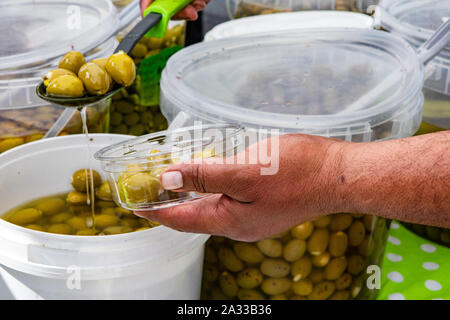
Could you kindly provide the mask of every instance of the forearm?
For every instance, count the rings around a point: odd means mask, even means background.
[[[398,140],[374,143],[348,144],[342,148],[339,170],[335,178],[337,180],[336,193],[340,199],[344,211],[366,213],[403,221],[445,227],[450,228],[450,131]]]

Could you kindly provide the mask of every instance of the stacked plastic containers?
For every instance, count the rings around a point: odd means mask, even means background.
[[[413,1],[395,0],[389,1],[382,1],[375,17],[380,20],[383,27],[391,32],[396,34],[402,37],[410,43],[414,48],[418,48],[440,24],[450,17],[450,1],[446,0]],[[424,86],[423,90],[425,97],[423,116],[423,122],[421,127],[417,134],[424,134],[437,131],[450,129],[450,44],[436,58],[431,61],[426,70],[427,77]],[[420,225],[413,225],[407,224],[408,228],[420,235],[440,244],[450,247],[450,230],[446,229]]]
[[[64,109],[47,103],[38,98],[35,92],[35,87],[47,71],[56,67],[61,56],[72,50],[79,51],[86,55],[88,60],[111,55],[119,42],[113,37],[118,27],[126,25],[129,21],[121,20],[115,8],[109,0],[95,0],[88,3],[80,0],[73,1],[69,4],[65,1],[51,0],[43,2],[29,0],[13,1],[7,0],[0,3],[0,23],[2,27],[2,45],[0,49],[0,153],[22,144],[42,138],[52,127],[63,113]],[[88,128],[90,132],[107,132],[109,128],[109,100],[88,108],[87,113]],[[57,134],[73,134],[82,132],[81,116],[76,111]]]
[[[189,125],[197,121],[234,123],[258,130],[276,129],[281,133],[305,133],[357,142],[377,141],[412,136],[418,129],[421,121],[423,102],[423,69],[414,50],[402,39],[381,31],[361,29],[336,28],[287,31],[207,42],[190,47],[172,57],[163,73],[161,84],[161,104],[163,113],[171,123]],[[377,293],[366,285],[369,266],[380,266],[389,224],[386,220],[359,213],[339,213],[305,223],[272,238],[252,243],[246,243],[215,237],[208,241],[205,258],[203,289],[203,299],[373,299]],[[382,85],[388,79],[397,79],[392,86]],[[336,251],[337,242],[342,246]]]

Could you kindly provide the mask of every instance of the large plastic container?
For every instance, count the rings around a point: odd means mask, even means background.
[[[423,103],[423,69],[414,50],[402,39],[385,32],[374,30],[340,29],[310,29],[212,41],[192,46],[174,55],[168,63],[162,77],[162,111],[171,123],[188,125],[195,121],[235,123],[254,129],[276,129],[283,133],[305,133],[357,142],[378,141],[412,136],[420,126]],[[214,237],[207,243],[203,291],[203,298],[322,298],[344,299],[349,298],[368,299],[376,296],[376,290],[370,290],[364,283],[369,265],[381,265],[389,222],[369,215],[341,213],[301,225],[269,241],[276,246],[279,253],[272,255],[266,250],[264,241],[250,244]],[[283,281],[292,285],[290,289],[274,293],[259,282],[252,292],[237,286],[230,292],[227,283],[236,284],[236,279],[245,277],[248,268],[265,269],[261,262],[275,263],[281,264]],[[343,252],[339,253],[339,261],[331,262],[334,249],[327,249],[329,235],[352,240]],[[304,251],[306,244],[319,236],[311,234],[313,230],[326,234],[320,241],[323,246],[321,252]],[[282,249],[297,244],[302,258],[283,257]],[[326,270],[340,263],[346,264],[345,271],[336,279]],[[316,294],[299,290],[300,283],[314,286]],[[270,273],[258,274],[257,279],[271,281]],[[398,79],[386,88],[385,83],[395,75]],[[243,251],[253,252],[255,260],[249,259]],[[361,236],[357,241],[353,238],[358,229]],[[229,265],[230,257],[237,265]],[[317,296],[323,289],[328,293]],[[330,280],[320,279],[325,276]]]
[[[162,226],[148,230],[119,235],[99,236],[71,236],[46,233],[23,228],[0,219],[0,273],[14,298],[21,299],[199,299],[200,291],[204,244],[209,236],[181,233]],[[0,155],[0,214],[31,200],[60,193],[71,190],[70,180],[62,177],[70,177],[74,171],[87,166],[88,153],[85,135],[75,135],[42,140],[13,149]],[[90,149],[91,153],[107,146],[130,138],[130,136],[95,134],[91,136]],[[94,169],[101,173],[100,163],[92,159],[91,164]]]
[[[127,25],[130,21],[129,10],[122,11],[120,16],[110,0],[96,0],[88,2],[77,0],[69,2],[56,0],[42,1],[23,0],[15,1],[8,0],[0,2],[0,24],[3,30],[2,43],[0,50],[0,153],[18,145],[42,138],[65,110],[38,98],[35,92],[36,86],[47,71],[56,67],[61,56],[72,50],[81,51],[88,60],[108,56],[113,53],[118,44],[113,35],[117,32],[116,28]],[[87,113],[88,131],[95,133],[109,132],[109,111],[110,99],[88,108]],[[81,117],[77,111],[58,134],[82,133]]]
[[[450,1],[446,0],[441,0],[437,1],[431,0],[423,1],[385,0],[380,2],[380,8],[376,12],[375,18],[380,20],[383,27],[388,30],[404,38],[416,48],[420,46],[434,30],[438,28],[440,24],[450,17]],[[434,59],[430,63],[427,67],[427,72],[429,75],[425,82],[423,91],[425,98],[422,126],[416,134],[424,134],[432,132],[450,129],[450,45]],[[409,224],[404,224],[411,230],[417,234],[437,243],[450,247],[450,229],[438,228],[426,226]]]

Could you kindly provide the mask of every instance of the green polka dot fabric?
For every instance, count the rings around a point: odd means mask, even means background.
[[[435,243],[416,235],[397,222],[392,222],[387,244],[383,263],[381,289],[377,299],[381,300],[450,300],[450,249]]]

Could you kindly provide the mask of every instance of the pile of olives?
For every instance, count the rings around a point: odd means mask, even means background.
[[[0,111],[0,153],[4,152],[15,147],[23,144],[41,139],[59,117],[63,111],[60,107],[52,106],[41,106],[39,107],[5,110]],[[109,102],[101,102],[94,106],[87,107],[87,124],[89,132],[94,133],[101,133],[109,131],[108,110]],[[60,134],[62,135],[82,133],[82,124],[80,112],[77,110]]]
[[[213,237],[208,240],[206,247],[202,291],[202,299],[225,299],[256,300],[263,299],[286,300],[343,300],[357,298],[373,298],[373,294],[364,285],[365,269],[368,265],[375,264],[379,265],[383,255],[388,229],[388,221],[368,215],[342,213],[322,217],[313,221],[301,224],[277,236],[253,243],[235,241],[221,237]]]
[[[112,89],[115,83],[125,87],[131,85],[134,81],[136,77],[136,68],[133,60],[125,52],[121,51],[112,55],[108,58],[103,58],[95,59],[87,63],[82,53],[73,51],[66,54],[58,64],[58,69],[51,70],[43,78],[47,94],[54,96],[67,97],[83,97],[87,94],[92,95],[103,95]]]
[[[160,111],[159,106],[143,106],[139,104],[139,98],[138,94],[129,89],[127,90],[124,88],[113,96],[110,112],[110,118],[111,132],[118,134],[126,134],[138,136],[159,131],[166,130],[168,126],[167,121]]]
[[[358,0],[334,0],[334,7],[330,2],[324,3],[320,3],[316,0],[307,1],[302,1],[301,4],[295,2],[291,9],[280,8],[273,0],[273,5],[267,4],[267,2],[263,4],[258,2],[257,0],[255,4],[252,0],[244,0],[240,1],[235,11],[235,18],[239,18],[257,15],[271,14],[275,13],[296,11],[307,10],[329,10],[352,11],[360,11],[358,4]]]
[[[92,181],[89,169],[81,169],[72,174],[72,185],[74,190],[68,193],[39,199],[23,205],[6,213],[1,218],[11,223],[33,230],[58,234],[88,236],[99,235],[112,235],[144,230],[158,226],[158,224],[136,216],[130,211],[117,206],[113,201],[110,187],[108,183],[103,181],[98,172],[92,171]],[[90,185],[95,187],[94,199],[91,199]]]

